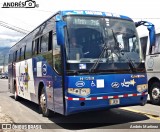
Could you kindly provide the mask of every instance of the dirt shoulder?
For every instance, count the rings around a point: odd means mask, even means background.
[[[0,123],[13,123],[13,119],[7,115],[5,114],[0,112]]]

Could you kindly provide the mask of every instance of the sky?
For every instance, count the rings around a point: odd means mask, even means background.
[[[39,6],[35,8],[1,8],[4,4],[4,2],[19,2],[19,1],[23,2],[27,0],[0,0],[0,22],[4,22],[17,27],[24,29],[28,31],[31,31],[40,24],[56,12],[60,10],[90,10],[101,11],[110,12],[123,15],[128,16],[134,20],[134,21],[145,20],[152,22],[155,26],[156,28],[160,28],[160,17],[159,12],[160,0],[151,0],[153,1],[147,0],[34,0]],[[23,37],[24,37],[24,34],[16,32],[12,30],[0,26],[0,47],[7,46],[11,46],[13,45]],[[147,32],[146,28],[139,28],[138,30],[139,34],[143,34]]]

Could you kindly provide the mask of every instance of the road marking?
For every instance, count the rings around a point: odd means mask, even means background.
[[[155,115],[150,113],[140,111],[132,109],[133,108],[120,108],[120,109],[129,111],[137,113],[146,115],[148,117],[156,120],[160,120],[160,116],[159,115]]]

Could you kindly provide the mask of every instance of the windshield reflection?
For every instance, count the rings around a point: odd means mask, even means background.
[[[93,69],[99,70],[103,70],[108,69],[106,70],[119,69],[128,69],[130,68],[127,62],[131,62],[136,69],[142,61],[143,59],[141,53],[141,48],[140,48],[136,30],[135,31],[135,26],[133,22],[126,20],[117,19],[109,18],[91,17],[69,16],[65,18],[65,19],[67,23],[67,36],[68,36],[66,44],[66,54],[67,60],[68,70],[81,70],[81,68],[78,64],[83,64],[85,65],[84,70],[88,70],[92,69],[95,64],[97,66]]]

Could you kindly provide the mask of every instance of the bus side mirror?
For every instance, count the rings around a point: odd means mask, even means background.
[[[155,44],[156,39],[155,32],[155,28],[153,24],[147,21],[137,21],[139,22],[135,22],[135,26],[138,27],[142,25],[146,26],[149,32],[150,46],[154,46]]]
[[[60,45],[64,45],[65,43],[64,30],[65,25],[66,27],[66,22],[65,22],[61,20],[60,21],[56,21],[56,30],[57,40],[57,44]]]

